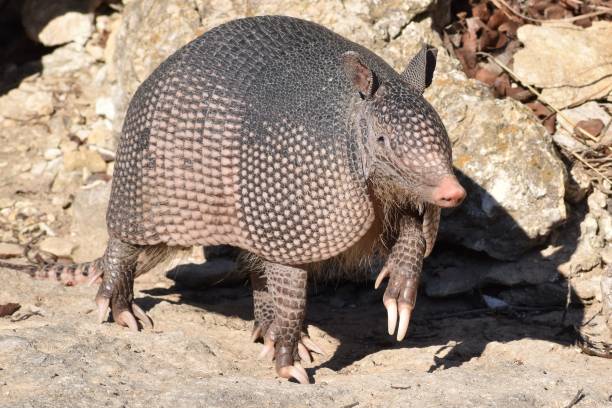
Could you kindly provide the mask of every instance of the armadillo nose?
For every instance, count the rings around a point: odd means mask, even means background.
[[[463,201],[466,196],[466,190],[462,187],[454,176],[445,176],[433,192],[432,197],[435,204],[441,207],[456,207]]]

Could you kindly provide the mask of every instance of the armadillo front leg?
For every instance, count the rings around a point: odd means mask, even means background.
[[[309,383],[305,370],[296,362],[300,360],[298,348],[306,307],[307,274],[305,270],[289,266],[264,261],[263,265],[267,288],[273,304],[274,312],[274,319],[268,327],[264,336],[264,348],[259,356],[265,356],[273,352],[277,372],[280,377],[287,378],[294,378],[301,383]]]
[[[142,309],[133,302],[133,286],[138,256],[142,251],[141,247],[133,245],[111,238],[104,254],[100,261],[103,272],[103,280],[99,288],[96,298],[96,302],[98,306],[100,322],[103,320],[110,305],[114,321],[133,330],[138,331],[137,318],[144,326],[152,327],[152,322]]]
[[[406,334],[412,311],[415,305],[421,272],[426,249],[426,240],[424,235],[421,220],[407,215],[401,218],[398,238],[383,268],[376,279],[375,288],[378,288],[383,279],[388,276],[390,279],[383,298],[383,302],[388,312],[388,331],[391,336],[395,331],[397,319],[399,313],[399,323],[397,333],[397,340],[402,341]]]

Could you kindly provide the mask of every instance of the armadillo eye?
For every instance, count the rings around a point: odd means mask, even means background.
[[[377,140],[378,143],[383,144],[385,143],[385,137],[383,136],[379,136]]]

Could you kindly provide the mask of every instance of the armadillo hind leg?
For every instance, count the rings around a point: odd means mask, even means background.
[[[299,343],[306,307],[307,274],[305,270],[272,262],[262,261],[267,290],[273,302],[274,318],[265,332],[264,337],[264,346],[259,358],[273,355],[277,374],[284,378],[293,378],[303,384],[309,383],[308,376],[300,364]]]
[[[384,278],[390,277],[383,299],[388,314],[388,331],[390,335],[394,333],[399,314],[399,323],[397,327],[397,340],[401,341],[406,335],[411,315],[416,302],[417,293],[426,249],[426,242],[420,220],[414,217],[406,215],[400,221],[400,231],[399,236],[383,268],[376,279],[375,288],[379,286]]]
[[[144,251],[145,247],[133,245],[111,237],[104,255],[100,260],[100,265],[103,271],[103,279],[96,297],[96,302],[98,306],[100,322],[104,320],[109,306],[110,306],[114,321],[122,326],[126,326],[133,330],[138,331],[138,320],[142,326],[152,328],[152,320],[134,303],[133,288],[137,265],[139,255]]]
[[[261,262],[257,263],[249,263],[250,270],[249,274],[253,292],[254,325],[251,337],[251,341],[256,341],[260,339],[265,340],[269,330],[275,319],[275,305],[272,296],[267,287],[266,277]],[[298,345],[298,354],[303,361],[312,362],[312,358],[311,353],[325,354],[322,350],[310,337],[306,328],[306,324],[303,321]]]

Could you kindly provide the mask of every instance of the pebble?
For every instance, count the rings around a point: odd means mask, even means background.
[[[32,175],[36,176],[40,176],[44,173],[46,168],[47,168],[47,162],[39,162],[35,164],[34,164],[31,169],[30,171]]]
[[[0,350],[7,352],[22,350],[31,347],[30,341],[22,337],[15,336],[9,335],[0,336]]]
[[[101,97],[96,100],[95,110],[97,115],[105,117],[111,120],[115,118],[116,113],[114,104],[111,98],[107,97]]]
[[[60,156],[61,156],[62,152],[59,148],[48,148],[44,153],[43,157],[48,161],[50,161]]]
[[[64,171],[74,171],[86,168],[93,173],[106,171],[106,163],[99,153],[89,150],[80,150],[76,151],[68,152],[64,154]]]
[[[0,242],[0,259],[4,259],[9,258],[18,257],[23,255],[23,249],[19,244]]]
[[[43,251],[50,253],[59,257],[70,258],[75,247],[74,243],[66,239],[58,237],[48,237],[43,239],[39,245],[39,248]]]

